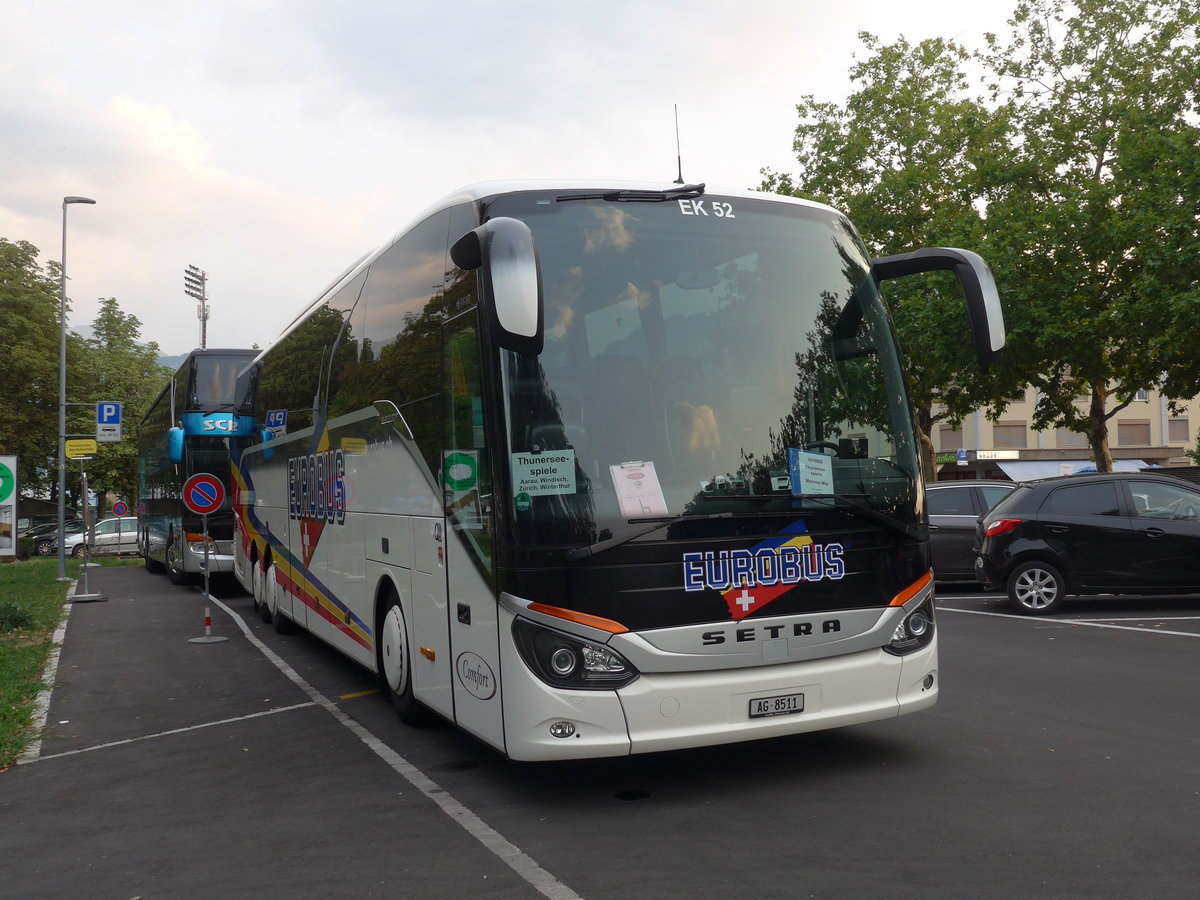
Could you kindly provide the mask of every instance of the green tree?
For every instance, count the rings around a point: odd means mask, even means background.
[[[982,212],[986,186],[981,176],[1006,146],[1006,122],[981,101],[967,96],[966,50],[953,42],[933,38],[914,46],[903,38],[887,46],[869,33],[859,33],[868,56],[851,67],[850,76],[856,87],[843,106],[804,96],[797,107],[800,119],[793,147],[800,168],[795,176],[765,171],[761,189],[816,198],[844,210],[862,232],[870,250],[879,256],[928,246],[954,246],[979,250],[985,226]],[[955,422],[980,405],[1000,409],[1017,390],[978,370],[961,292],[952,278],[941,273],[889,283],[885,294],[906,359],[922,438],[927,475],[932,476],[932,428],[942,418]]]
[[[1002,278],[1011,342],[1030,350],[1034,360],[1010,379],[1030,381],[1038,390],[1034,428],[1058,426],[1087,434],[1098,471],[1112,471],[1107,422],[1130,403],[1139,389],[1160,389],[1171,398],[1200,394],[1200,362],[1195,349],[1200,340],[1200,217],[1200,130],[1197,125],[1197,74],[1200,70],[1200,7],[1195,0],[1076,0],[1072,10],[1061,0],[1025,0],[1016,7],[1007,43],[988,35],[992,98],[1016,134],[1009,153],[996,161],[987,208],[988,251]]]
[[[139,343],[141,324],[137,317],[122,312],[116,298],[101,300],[101,307],[92,325],[93,336],[83,342],[85,351],[79,364],[79,371],[87,387],[79,389],[73,399],[90,405],[80,408],[83,421],[77,420],[81,431],[95,430],[94,402],[115,401],[122,403],[123,440],[118,442],[100,444],[95,458],[88,463],[89,486],[102,498],[98,515],[104,515],[103,496],[110,491],[135,506],[137,498],[136,462],[137,430],[142,418],[171,375],[171,371],[158,363],[159,347],[155,342]]]
[[[0,345],[5,348],[5,390],[0,393],[0,453],[19,456],[19,477],[22,493],[41,495],[56,488],[56,445],[59,384],[59,271],[57,262],[49,262],[45,268],[38,262],[39,249],[25,241],[12,242],[0,237]]]

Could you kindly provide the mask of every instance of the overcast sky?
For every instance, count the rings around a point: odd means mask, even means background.
[[[141,337],[174,356],[200,345],[195,303],[183,294],[183,271],[192,264],[208,272],[210,347],[266,346],[317,292],[354,260],[391,236],[428,205],[461,185],[495,178],[612,177],[669,182],[676,178],[676,104],[685,179],[734,188],[756,188],[762,167],[791,172],[797,100],[804,94],[841,102],[862,29],[889,41],[943,36],[980,48],[984,31],[1004,32],[1015,0],[839,0],[461,0],[457,2],[273,0],[3,0],[0,29],[0,237],[34,243],[44,262],[61,258],[63,196],[81,194],[98,202],[68,210],[67,264],[72,330],[88,335],[101,298],[113,297],[142,323]]]

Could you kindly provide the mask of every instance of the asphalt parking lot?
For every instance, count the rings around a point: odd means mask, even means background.
[[[226,589],[210,599],[134,568],[95,569],[91,581],[105,599],[72,606],[41,741],[25,762],[0,776],[0,893],[4,897],[553,897],[844,896],[935,897],[1192,897],[1200,872],[1193,841],[1200,822],[1200,729],[1196,714],[1200,600],[1072,600],[1057,617],[1036,619],[1010,615],[1002,597],[974,592],[940,592],[943,699],[930,711],[886,722],[754,744],[569,764],[513,765],[447,725],[415,730],[400,724],[368,675],[307,635],[279,635],[250,615],[250,599]],[[207,605],[219,643],[198,643]]]

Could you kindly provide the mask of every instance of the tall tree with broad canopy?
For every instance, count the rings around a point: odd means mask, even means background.
[[[105,515],[104,496],[109,490],[135,508],[138,494],[136,463],[137,431],[143,416],[171,376],[171,370],[158,364],[159,348],[156,342],[139,343],[141,323],[138,317],[121,312],[117,299],[111,297],[103,300],[92,326],[93,336],[85,341],[85,351],[80,364],[89,388],[83,403],[111,401],[122,403],[123,441],[100,444],[95,458],[88,463],[89,486],[102,498],[98,515]],[[86,410],[90,429],[96,428],[94,406]]]
[[[1160,389],[1167,397],[1188,398],[1200,392],[1200,177],[1200,123],[1197,106],[1200,66],[1200,4],[1195,0],[1025,0],[1017,5],[1007,41],[988,34],[987,66],[992,99],[1015,130],[1009,154],[997,161],[987,208],[988,243],[993,264],[1004,273],[1004,297],[1020,341],[1035,351],[1036,362],[1023,373],[1038,391],[1034,428],[1057,426],[1086,434],[1099,472],[1113,470],[1107,422],[1130,403],[1140,389]]]
[[[869,33],[859,33],[868,55],[851,66],[850,77],[856,88],[842,107],[805,95],[797,107],[800,119],[793,147],[800,167],[796,176],[765,171],[761,189],[822,200],[846,212],[861,231],[873,255],[887,255],[935,245],[979,250],[985,228],[982,212],[985,187],[980,177],[1007,145],[1005,121],[978,100],[967,97],[967,51],[952,41],[931,39],[914,46],[903,38],[887,46]],[[947,272],[888,282],[884,292],[905,357],[924,450],[923,457],[927,477],[933,477],[932,428],[943,418],[954,423],[981,405],[999,409],[1020,390],[995,374],[981,371],[975,358],[962,291]]]

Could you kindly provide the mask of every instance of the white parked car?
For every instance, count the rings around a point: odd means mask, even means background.
[[[138,552],[138,518],[130,516],[103,519],[95,523],[91,551],[91,556],[118,555],[126,554],[135,556]],[[85,542],[90,537],[87,532],[68,534],[65,540],[65,553],[76,558],[83,558],[85,551]]]

